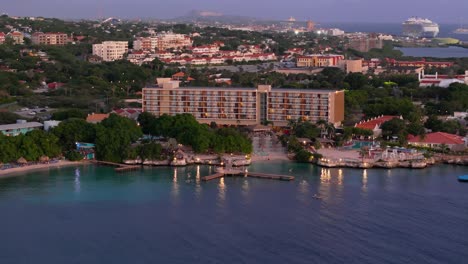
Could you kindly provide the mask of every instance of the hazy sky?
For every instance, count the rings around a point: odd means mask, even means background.
[[[411,16],[427,17],[439,23],[450,22],[459,23],[461,20],[468,24],[468,0],[0,0],[0,12],[21,16],[38,16],[68,18],[95,18],[99,16],[109,17],[113,16],[124,18],[170,18],[181,16],[194,9],[221,12],[225,14],[249,16],[262,18],[285,19],[292,16],[299,20],[311,19],[320,22],[399,22]]]

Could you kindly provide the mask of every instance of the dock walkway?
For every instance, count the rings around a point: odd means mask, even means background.
[[[286,181],[291,181],[295,179],[295,177],[294,176],[286,175],[266,174],[266,173],[244,172],[237,170],[236,171],[232,170],[228,170],[223,172],[218,172],[216,173],[202,178],[203,181],[209,181],[220,178],[228,176],[250,177],[254,178],[269,179],[279,180]]]
[[[92,162],[99,165],[104,165],[117,167],[115,169],[116,172],[122,172],[127,171],[140,169],[142,167],[139,165],[129,165],[117,163],[105,161],[101,161],[96,160],[92,161]]]

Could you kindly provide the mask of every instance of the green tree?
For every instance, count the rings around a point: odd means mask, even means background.
[[[74,150],[76,147],[76,142],[95,143],[96,131],[96,125],[87,122],[83,119],[69,119],[62,122],[56,127],[51,130],[51,133],[55,135],[58,139],[59,144],[61,145],[64,151]]]
[[[99,160],[102,160],[114,162],[121,162],[128,157],[128,153],[130,150],[130,145],[142,136],[141,128],[132,120],[112,113],[109,117],[96,126],[96,155]]]

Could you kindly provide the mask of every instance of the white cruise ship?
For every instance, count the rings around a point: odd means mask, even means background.
[[[419,38],[423,37],[428,38],[433,38],[437,36],[439,32],[439,25],[428,19],[425,19],[416,17],[412,17],[407,20],[403,23],[403,35],[406,36],[415,38]]]

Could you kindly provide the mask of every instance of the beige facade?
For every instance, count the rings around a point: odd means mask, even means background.
[[[176,49],[190,47],[192,46],[193,42],[190,37],[182,34],[174,34],[170,33],[172,34],[166,34],[158,35],[157,38],[157,46],[158,50],[163,51],[169,49]]]
[[[101,44],[94,44],[93,47],[93,55],[99,56],[104,61],[113,61],[123,59],[124,55],[124,54],[128,53],[128,42],[126,41],[106,41]]]
[[[14,44],[16,44],[20,45],[24,43],[24,36],[21,32],[15,31],[7,34],[6,37],[12,39]]]
[[[254,125],[266,120],[272,121],[276,126],[287,126],[289,120],[301,119],[316,122],[322,119],[335,124],[340,124],[344,118],[344,92],[331,90],[283,89],[276,89],[266,85],[261,85],[257,88],[196,87],[179,87],[177,82],[166,80],[158,80],[158,83],[164,83],[159,87],[143,88],[143,111],[152,113],[158,116],[165,114],[172,115],[186,113],[192,114],[199,122],[208,124],[212,122],[223,125]]]
[[[155,51],[156,47],[157,49],[158,42],[158,38],[156,37],[143,37],[136,39],[133,43],[133,49],[136,50],[144,50]]]
[[[63,45],[67,44],[68,40],[68,35],[64,33],[49,33],[37,32],[32,35],[32,43],[38,45]]]
[[[314,55],[299,56],[297,59],[297,67],[334,67],[338,66],[340,62],[344,59],[344,55],[338,55],[328,54],[330,55],[322,54],[312,54]]]

